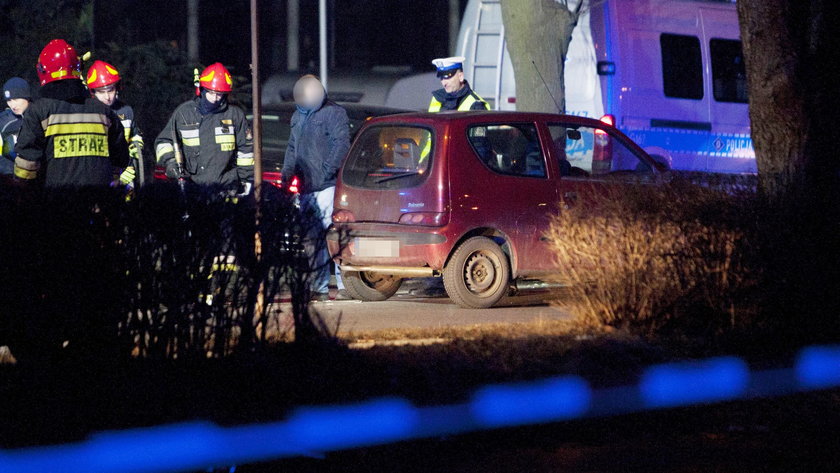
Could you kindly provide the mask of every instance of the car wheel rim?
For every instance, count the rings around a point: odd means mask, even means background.
[[[480,251],[472,254],[465,265],[465,272],[464,276],[467,287],[471,292],[477,295],[483,296],[492,291],[498,279],[498,271],[499,263],[494,255]]]

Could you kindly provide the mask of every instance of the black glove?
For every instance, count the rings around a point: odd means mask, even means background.
[[[179,171],[179,167],[177,162],[174,159],[167,162],[165,170],[165,174],[168,178],[173,179],[178,179],[182,177]]]

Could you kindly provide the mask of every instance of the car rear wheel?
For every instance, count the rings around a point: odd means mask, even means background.
[[[374,272],[362,271],[342,271],[341,276],[348,294],[355,299],[363,301],[383,301],[388,299],[396,293],[402,284],[402,279],[394,276]]]
[[[499,246],[491,239],[484,237],[472,237],[461,244],[456,250],[445,269],[443,275],[444,285],[450,298],[461,307],[470,308],[488,308],[493,306],[507,293],[510,280],[510,268],[506,255]]]

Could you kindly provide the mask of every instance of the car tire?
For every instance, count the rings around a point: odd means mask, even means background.
[[[399,289],[403,281],[401,278],[374,272],[360,271],[342,271],[341,276],[347,292],[352,298],[363,301],[383,301],[388,299],[394,295]]]
[[[507,257],[498,244],[488,237],[472,237],[463,242],[455,251],[445,269],[443,275],[444,285],[449,296],[457,305],[466,308],[488,308],[493,306],[503,297],[507,294],[510,282],[510,267]]]

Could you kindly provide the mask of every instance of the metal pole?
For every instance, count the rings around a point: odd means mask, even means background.
[[[260,229],[261,217],[261,194],[263,181],[262,174],[262,151],[261,94],[259,66],[259,37],[258,0],[250,0],[251,42],[252,107],[253,118],[252,129],[254,166],[254,184],[256,231],[255,236],[255,256],[258,262],[261,260],[262,250],[262,245]],[[254,310],[254,315],[261,320],[265,307],[265,291],[264,282],[261,278],[258,288]],[[266,327],[257,327],[257,333]]]
[[[251,0],[251,64],[252,86],[252,104],[253,120],[252,129],[254,164],[254,180],[255,194],[258,204],[262,180],[262,137],[261,114],[261,94],[259,64],[259,35],[258,12],[258,0]]]
[[[327,38],[327,0],[319,0],[319,33],[320,53],[319,57],[320,69],[320,79],[325,89],[328,90],[327,80],[328,68],[328,60],[327,47],[328,43]]]
[[[457,44],[460,27],[460,0],[449,0],[448,16],[449,20],[449,50],[451,55],[457,55]]]
[[[288,0],[287,5],[287,71],[295,71],[299,70],[300,54],[300,23],[299,0]]]
[[[191,62],[196,63],[199,61],[199,23],[198,19],[199,15],[199,0],[187,0],[187,48],[188,58]]]

